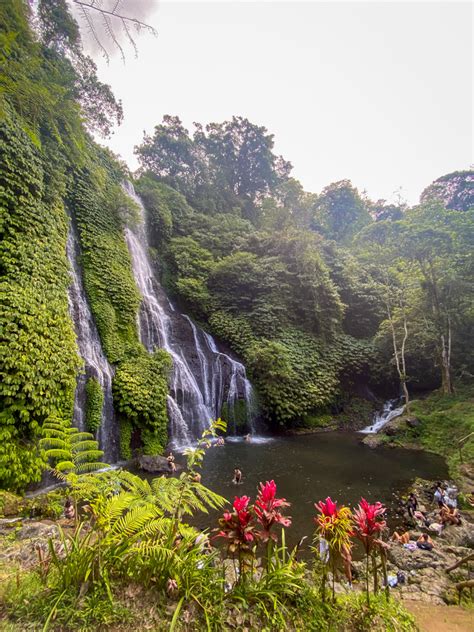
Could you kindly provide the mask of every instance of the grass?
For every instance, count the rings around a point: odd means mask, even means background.
[[[474,385],[459,387],[454,395],[447,396],[435,391],[425,399],[412,401],[410,408],[410,415],[416,417],[421,423],[418,427],[402,430],[395,438],[397,442],[414,444],[426,450],[438,453],[446,458],[450,474],[456,479],[462,478],[462,464],[474,464],[474,436],[463,445],[462,452],[462,462],[459,450],[459,440],[474,432]]]
[[[413,618],[398,600],[392,598],[387,602],[384,595],[371,596],[370,606],[367,607],[365,594],[355,593],[337,596],[336,601],[321,602],[318,589],[309,583],[296,599],[287,602],[284,609],[277,613],[273,612],[270,604],[260,601],[254,604],[244,601],[222,600],[217,594],[215,607],[204,616],[192,601],[178,603],[166,597],[163,592],[154,588],[148,589],[136,584],[115,584],[112,599],[101,591],[94,591],[82,598],[72,592],[63,596],[60,607],[55,610],[51,608],[59,595],[44,586],[35,572],[30,572],[23,575],[20,582],[11,582],[1,588],[0,595],[0,632],[24,632],[44,630],[63,632],[74,631],[103,631],[124,632],[134,628],[142,630],[169,630],[176,619],[176,632],[189,632],[237,630],[259,630],[263,632],[277,632],[281,630],[313,632],[365,632],[370,629],[391,632],[414,632],[416,628]],[[178,605],[182,606],[177,614]]]

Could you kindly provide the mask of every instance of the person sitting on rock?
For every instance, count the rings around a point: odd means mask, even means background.
[[[395,530],[391,537],[391,541],[396,542],[401,544],[405,544],[409,543],[410,539],[410,535],[409,531],[403,532],[405,533],[400,534],[396,531]]]
[[[174,473],[176,470],[175,458],[172,452],[170,451],[168,456],[167,457],[168,467],[171,472]]]
[[[439,504],[443,500],[444,492],[441,485],[441,482],[437,482],[433,496],[433,501],[435,504]]]
[[[418,502],[416,497],[414,493],[410,493],[409,497],[406,503],[406,505],[407,511],[409,516],[414,519],[415,517],[415,513],[417,510],[418,506]]]
[[[459,515],[459,511],[455,508],[446,506],[447,505],[441,505],[439,514],[440,516],[440,521],[444,528],[447,524],[461,525],[461,520]]]
[[[66,519],[70,520],[74,519],[75,515],[75,510],[72,502],[70,498],[68,498],[65,503],[64,508],[64,515]]]
[[[235,484],[241,484],[242,480],[242,473],[240,469],[236,468],[234,470],[234,476],[232,482]]]
[[[422,550],[424,550],[431,551],[434,547],[434,543],[430,537],[426,534],[423,534],[418,538],[417,543],[417,547]]]

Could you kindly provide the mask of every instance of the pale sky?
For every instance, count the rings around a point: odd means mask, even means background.
[[[193,122],[220,122],[239,114],[266,128],[275,135],[275,151],[293,163],[293,174],[308,191],[317,192],[331,182],[347,178],[372,198],[393,200],[397,188],[409,203],[416,203],[422,190],[438,176],[459,169],[467,169],[472,162],[472,5],[468,2],[190,2],[156,2],[152,0],[128,0],[129,13],[133,7],[150,10],[145,20],[155,26],[159,35],[138,37],[139,54],[137,60],[128,48],[125,66],[117,54],[108,65],[98,57],[100,80],[110,84],[124,107],[125,121],[106,144],[125,159],[132,170],[138,166],[132,148],[167,114],[178,115],[191,131]]]

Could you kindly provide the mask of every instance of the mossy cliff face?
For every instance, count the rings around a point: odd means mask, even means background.
[[[70,280],[66,255],[67,219],[61,194],[61,172],[51,163],[45,168],[46,154],[38,149],[12,116],[8,115],[0,124],[0,211],[1,321],[4,341],[0,349],[2,376],[0,391],[2,406],[0,429],[0,487],[20,489],[31,481],[39,480],[43,463],[36,444],[43,421],[55,411],[67,416],[71,416],[76,372],[79,365],[73,327],[68,313],[67,290]]]
[[[167,358],[151,359],[139,341],[136,322],[140,299],[132,274],[129,254],[123,236],[125,222],[133,221],[134,208],[120,185],[126,175],[123,168],[111,154],[92,142],[88,130],[106,123],[108,114],[121,112],[109,89],[97,80],[93,62],[83,56],[77,34],[67,13],[51,14],[46,38],[41,29],[34,34],[30,25],[30,6],[20,0],[2,4],[0,11],[0,325],[2,336],[0,352],[0,487],[18,491],[40,478],[45,462],[37,446],[43,422],[54,415],[71,423],[77,372],[82,366],[76,345],[74,328],[68,310],[69,267],[65,250],[70,218],[77,224],[82,258],[80,262],[87,296],[107,358],[120,372],[121,364],[139,357],[134,372],[138,380],[146,381],[150,367],[159,364],[163,370],[156,372],[157,386],[155,390],[157,413],[153,419],[128,412],[145,410],[149,403],[146,394],[139,390],[127,395],[130,410],[120,409],[121,423],[146,430],[146,449],[162,450],[166,442],[166,390]],[[87,416],[88,425],[95,430],[100,422],[102,394],[93,382],[89,382]],[[117,399],[123,400],[120,388],[116,387]],[[55,6],[47,3],[42,8],[47,11]]]

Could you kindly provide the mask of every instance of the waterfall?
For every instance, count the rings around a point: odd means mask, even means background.
[[[399,416],[403,413],[405,406],[400,404],[400,399],[393,399],[385,402],[383,410],[375,413],[372,424],[359,431],[365,434],[376,433],[391,420]]]
[[[70,224],[66,250],[70,265],[71,283],[68,292],[68,301],[70,314],[74,325],[79,353],[84,363],[84,370],[79,373],[77,379],[74,404],[73,424],[81,430],[86,430],[85,422],[86,400],[86,385],[89,378],[96,378],[101,386],[104,397],[102,413],[102,421],[97,433],[99,444],[104,453],[105,460],[112,463],[118,460],[118,430],[114,413],[112,390],[113,369],[108,362],[102,349],[99,336],[86,297],[78,261],[80,252],[78,238],[72,222]]]
[[[139,207],[140,217],[136,226],[125,229],[125,237],[131,257],[133,274],[142,298],[138,322],[140,339],[150,353],[156,348],[164,348],[171,356],[173,363],[167,407],[170,422],[169,429],[171,444],[175,449],[181,449],[192,444],[221,412],[223,405],[227,404],[229,415],[233,414],[239,401],[245,402],[245,406],[250,410],[252,399],[252,387],[247,379],[244,366],[226,354],[219,351],[213,338],[194,324],[188,316],[179,313],[171,304],[155,277],[149,257],[143,204],[131,185],[127,183],[126,190]]]

